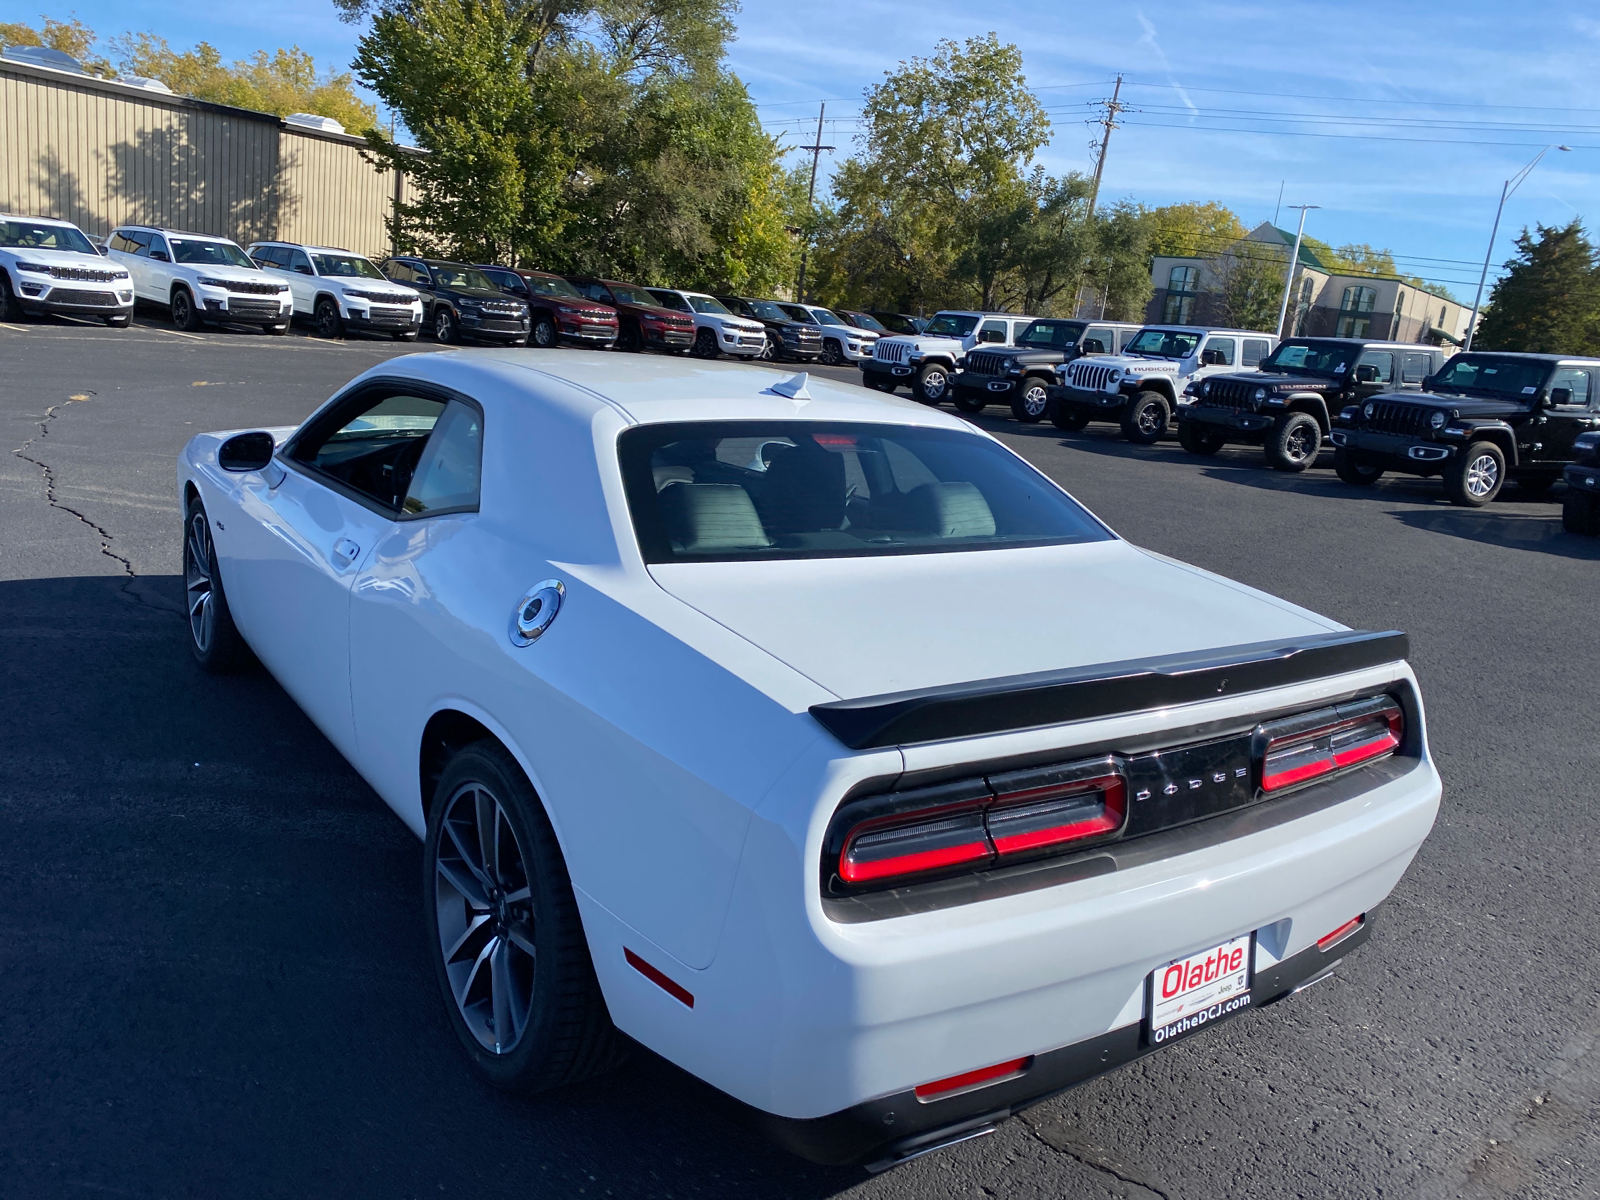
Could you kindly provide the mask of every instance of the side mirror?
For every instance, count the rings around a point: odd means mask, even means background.
[[[1573,392],[1571,388],[1559,387],[1550,389],[1548,403],[1552,406],[1561,406],[1573,404]]]
[[[149,258],[155,261],[167,262],[171,261],[169,255],[166,251],[156,250],[149,251]]]
[[[1104,343],[1098,339],[1091,339],[1087,338],[1082,340],[1080,347],[1080,352],[1085,355],[1102,354],[1107,353]]]
[[[985,343],[998,343],[1003,342],[1004,336],[1000,331],[980,331],[979,337],[979,341]]]
[[[313,270],[308,265],[302,264],[296,264],[293,269],[295,273],[310,276],[314,274]]]
[[[273,435],[263,431],[238,434],[226,440],[218,449],[218,464],[223,470],[239,473],[263,470],[271,463],[275,449]]]
[[[1361,383],[1373,383],[1378,381],[1378,368],[1371,364],[1359,364],[1356,369],[1356,382]]]
[[[1436,378],[1435,374],[1429,374],[1424,376],[1421,381],[1420,386],[1423,391],[1431,391]]]
[[[1201,359],[1201,363],[1206,366],[1225,365],[1225,355],[1221,349],[1208,349],[1202,350]]]

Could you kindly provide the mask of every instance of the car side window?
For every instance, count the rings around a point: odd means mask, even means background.
[[[302,250],[287,250],[287,269],[295,273],[314,276],[315,272],[307,255]]]
[[[1404,353],[1402,357],[1402,369],[1401,382],[1405,384],[1419,384],[1432,369],[1432,357],[1425,353]]]
[[[978,338],[979,343],[1004,343],[1007,339],[1007,322],[996,320],[983,322],[980,328]]]
[[[447,406],[439,399],[388,389],[366,392],[330,413],[328,418],[297,436],[289,452],[290,459],[317,472],[389,510],[401,510],[429,438]]]
[[[1090,326],[1084,334],[1084,342],[1092,340],[1098,343],[1102,349],[1093,353],[1109,353],[1115,345],[1115,337],[1114,332],[1110,327],[1096,326]]]
[[[1118,330],[1117,349],[1120,353],[1127,345],[1139,332],[1138,328]]]
[[[171,261],[171,254],[165,237],[158,234],[150,234],[147,253],[153,255],[159,252],[166,257],[166,261]]]
[[[1265,339],[1248,339],[1243,339],[1242,346],[1241,365],[1253,367],[1258,365],[1270,352],[1270,343]]]
[[[1369,350],[1361,355],[1357,362],[1357,367],[1366,366],[1375,367],[1377,372],[1375,382],[1384,383],[1393,383],[1394,361],[1394,354],[1390,351]]]
[[[148,249],[147,244],[140,240],[140,234],[134,231],[123,232],[119,231],[112,236],[110,245],[112,249],[136,255],[141,255]]]
[[[491,270],[486,269],[485,273],[495,285],[508,294],[523,296],[527,294],[526,285],[522,278],[513,272],[504,270]]]
[[[383,265],[381,270],[385,277],[393,281],[408,284],[414,281],[414,275],[408,264],[393,260],[390,260]]]
[[[664,307],[677,311],[688,312],[690,308],[686,300],[682,297],[673,292],[665,290],[651,290],[650,295]]]
[[[458,400],[451,400],[440,417],[414,470],[402,506],[404,516],[424,516],[452,512],[476,511],[479,504],[483,425],[482,415],[475,407]]]
[[[1212,352],[1213,359],[1223,365],[1231,366],[1235,364],[1237,345],[1233,338],[1210,338],[1205,343],[1204,352]],[[1214,357],[1221,354],[1220,361]]]
[[[1567,404],[1560,407],[1587,408],[1592,399],[1590,370],[1570,368],[1560,368],[1553,374],[1549,387],[1550,392],[1563,388],[1571,392],[1570,399]]]

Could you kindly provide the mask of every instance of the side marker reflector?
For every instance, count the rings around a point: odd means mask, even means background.
[[[1361,928],[1365,920],[1365,914],[1360,914],[1316,941],[1319,950],[1326,952]]]
[[[626,960],[632,967],[690,1009],[694,1008],[694,998],[691,993],[662,972],[625,947],[624,952]]]
[[[981,1087],[1020,1076],[1032,1065],[1033,1057],[1028,1056],[967,1072],[941,1080],[919,1085],[915,1089],[916,1098],[921,1102],[928,1102],[971,1091]]]

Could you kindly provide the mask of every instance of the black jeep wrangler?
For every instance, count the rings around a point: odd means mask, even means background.
[[[1564,476],[1567,486],[1563,506],[1563,526],[1567,531],[1587,536],[1600,536],[1600,431],[1591,431],[1579,435],[1574,442],[1575,461],[1564,469]]]
[[[1525,492],[1542,493],[1562,477],[1564,467],[1576,458],[1575,441],[1585,430],[1600,429],[1600,359],[1554,355],[1473,351],[1454,355],[1439,372],[1424,381],[1425,395],[1379,395],[1343,409],[1332,430],[1337,474],[1348,484],[1370,485],[1388,469],[1420,476],[1442,476],[1449,499],[1458,505],[1478,507],[1493,501],[1509,474]]]
[[[1076,320],[1042,319],[1033,322],[1018,336],[1016,346],[975,348],[957,360],[951,382],[955,407],[964,412],[979,413],[990,403],[1007,402],[1016,420],[1035,424],[1045,416],[1048,405],[1045,389],[1056,382],[1055,367],[1082,356],[1116,353],[1142,326],[1132,324]]]
[[[1191,383],[1178,410],[1178,438],[1185,450],[1198,455],[1213,455],[1226,444],[1261,445],[1271,466],[1283,471],[1300,472],[1313,465],[1332,425],[1332,417],[1344,407],[1382,392],[1420,391],[1423,379],[1438,370],[1445,358],[1442,350],[1402,343],[1373,342],[1360,339],[1299,337],[1285,340],[1252,373],[1214,376]]]

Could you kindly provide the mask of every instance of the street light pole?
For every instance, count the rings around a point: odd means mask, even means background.
[[[1475,337],[1476,327],[1483,291],[1504,206],[1510,196],[1552,147],[1547,145],[1532,161],[1517,174],[1503,183],[1502,191],[1476,293],[1463,350],[1470,351]],[[1570,151],[1570,147],[1557,144],[1554,148],[1560,151]]]
[[[1298,255],[1302,242],[1307,211],[1322,207],[1317,205],[1289,205],[1290,209],[1298,209],[1302,212],[1291,253],[1283,299],[1280,308],[1276,332],[1279,339],[1283,336],[1288,307],[1298,265]]]

